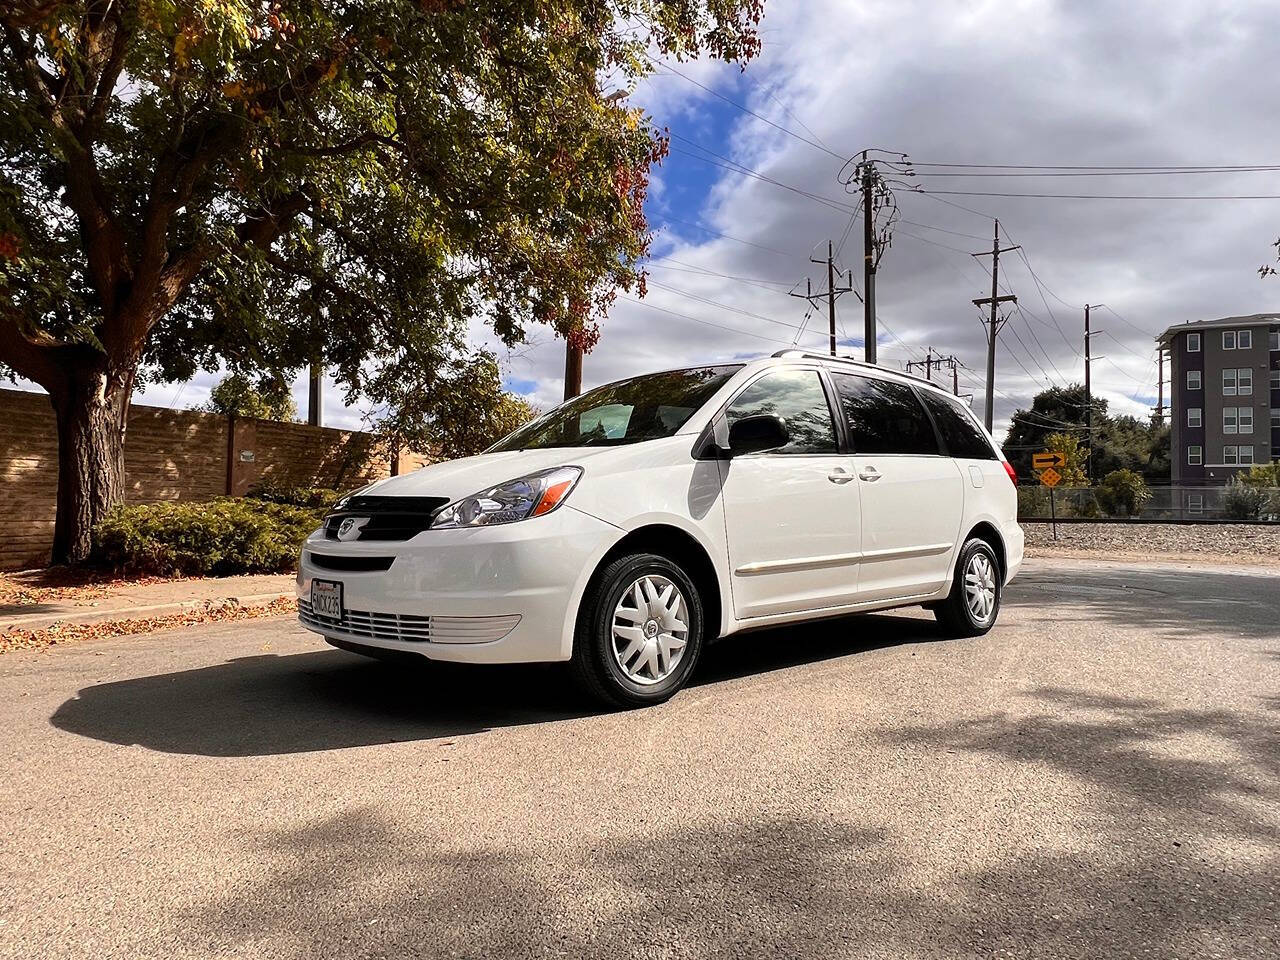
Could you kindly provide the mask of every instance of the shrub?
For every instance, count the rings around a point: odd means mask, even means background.
[[[1241,476],[1237,476],[1227,485],[1223,498],[1223,509],[1227,518],[1235,520],[1264,520],[1273,508],[1273,492],[1266,488],[1252,485]]]
[[[339,491],[329,488],[285,484],[268,476],[250,488],[246,495],[249,498],[274,503],[313,508],[327,508],[335,502],[340,495]]]
[[[1140,514],[1144,506],[1151,498],[1151,493],[1142,475],[1136,471],[1128,469],[1120,469],[1107,474],[1097,488],[1096,495],[1099,505],[1109,516],[1136,516]]]
[[[252,499],[223,498],[201,503],[167,502],[116,507],[95,529],[93,562],[120,572],[162,575],[225,575],[290,571],[295,566],[303,540],[319,526],[325,511]]]

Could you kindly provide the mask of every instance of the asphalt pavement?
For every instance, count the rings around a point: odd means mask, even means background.
[[[922,610],[865,616],[732,638],[709,650],[693,686],[662,707],[614,714],[581,710],[555,667],[406,669],[334,651],[287,619],[214,625],[0,656],[0,883],[0,957],[150,958],[545,957],[1156,958],[1280,956],[1280,571],[1034,561],[1009,590],[999,627],[982,639],[944,640]]]

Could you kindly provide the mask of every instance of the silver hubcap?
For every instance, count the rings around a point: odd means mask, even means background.
[[[965,596],[967,607],[976,623],[985,624],[991,617],[994,609],[996,594],[996,582],[994,568],[986,554],[980,552],[973,555],[966,566],[964,577]]]
[[[680,663],[687,646],[689,631],[686,601],[678,587],[670,580],[660,575],[647,575],[636,580],[623,594],[614,612],[612,624],[612,648],[615,661],[630,680],[643,685],[656,684],[670,675]]]

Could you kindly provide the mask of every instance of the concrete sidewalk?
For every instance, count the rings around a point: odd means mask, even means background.
[[[13,599],[5,593],[0,595],[0,634],[19,629],[35,630],[57,623],[92,623],[108,620],[156,617],[233,600],[245,606],[263,605],[280,598],[293,596],[294,574],[274,574],[131,582],[123,581],[72,586],[43,586],[40,571],[36,572],[6,575],[5,580],[11,589],[28,590],[36,599]]]

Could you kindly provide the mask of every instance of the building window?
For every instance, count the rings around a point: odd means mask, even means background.
[[[1235,445],[1225,445],[1223,448],[1223,461],[1224,465],[1238,465],[1239,461],[1239,447]]]
[[[1224,350],[1234,350],[1237,348],[1236,331],[1232,330],[1222,332],[1222,345]]]
[[[1203,511],[1203,494],[1195,493],[1186,495],[1186,509],[1188,513],[1195,514],[1201,514]]]
[[[1242,465],[1252,465],[1254,462],[1254,449],[1252,445],[1239,447],[1239,463]]]
[[[1196,353],[1201,351],[1201,333],[1189,333],[1186,337],[1186,348],[1188,353]]]
[[[1238,349],[1245,350],[1252,348],[1252,330],[1239,330],[1237,334]]]
[[[1189,370],[1187,373],[1187,390],[1201,390],[1201,371],[1197,370]]]
[[[1187,447],[1187,461],[1188,465],[1201,465],[1203,461],[1202,448],[1200,445],[1191,445]]]
[[[1202,408],[1188,408],[1187,413],[1187,427],[1202,427]]]
[[[1280,390],[1280,368],[1277,368],[1270,371],[1270,389]]]
[[[1252,395],[1252,370],[1248,368],[1225,368],[1222,372],[1222,396],[1247,396]]]
[[[1280,428],[1280,408],[1270,408],[1270,424],[1272,428]]]
[[[1280,330],[1272,330],[1269,334],[1269,350],[1275,352],[1280,350]]]
[[[1253,409],[1249,407],[1223,407],[1223,433],[1228,435],[1253,433]]]

